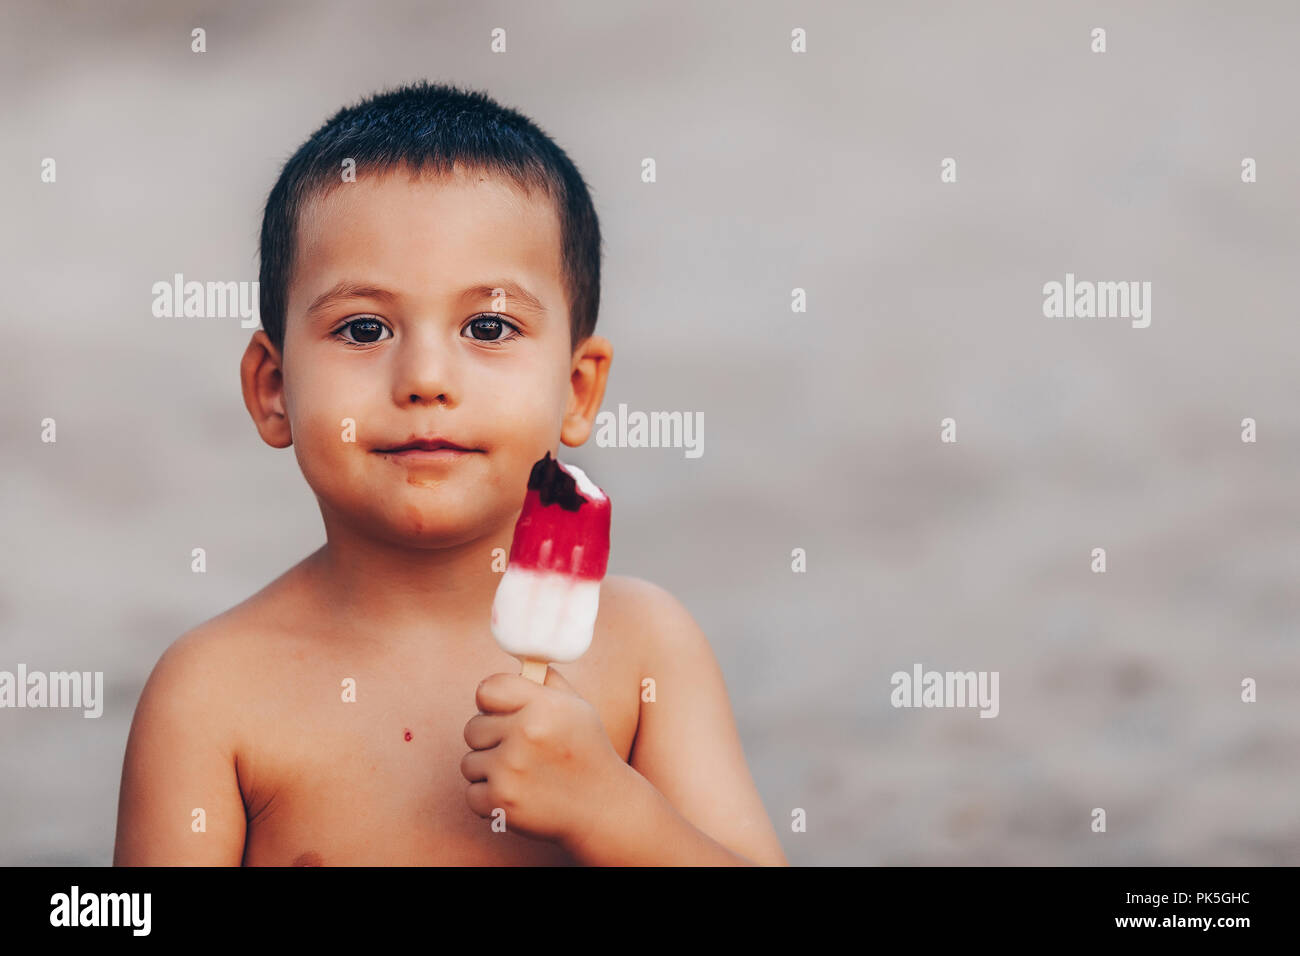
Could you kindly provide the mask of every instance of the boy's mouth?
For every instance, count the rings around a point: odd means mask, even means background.
[[[375,453],[392,456],[406,460],[451,460],[461,458],[473,453],[481,453],[482,449],[468,447],[446,438],[436,436],[427,438],[413,437],[399,445],[374,449]]]

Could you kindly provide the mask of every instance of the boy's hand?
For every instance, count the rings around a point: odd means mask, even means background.
[[[548,670],[544,686],[516,674],[497,673],[480,682],[475,699],[480,713],[466,723],[464,738],[472,749],[461,761],[461,772],[470,782],[466,795],[467,804],[477,815],[489,818],[497,807],[504,810],[507,830],[565,845],[591,826],[601,812],[618,807],[621,792],[628,782],[628,767],[611,745],[596,710],[551,666]]]

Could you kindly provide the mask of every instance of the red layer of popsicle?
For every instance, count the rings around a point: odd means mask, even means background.
[[[548,452],[532,468],[524,505],[515,529],[509,560],[510,567],[552,571],[598,581],[605,576],[608,562],[611,509],[609,497],[590,499],[581,492],[574,477]]]

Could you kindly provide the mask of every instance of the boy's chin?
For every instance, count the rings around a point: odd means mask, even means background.
[[[501,523],[493,514],[480,508],[466,508],[408,505],[387,516],[383,523],[386,540],[397,546],[427,549],[444,549],[472,542],[496,531]],[[510,544],[508,535],[502,546],[508,549]]]

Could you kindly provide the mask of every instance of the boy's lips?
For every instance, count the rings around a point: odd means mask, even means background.
[[[412,437],[400,444],[373,450],[379,454],[388,455],[401,460],[414,461],[429,461],[454,460],[466,457],[471,454],[481,453],[482,449],[472,448],[442,437]]]

